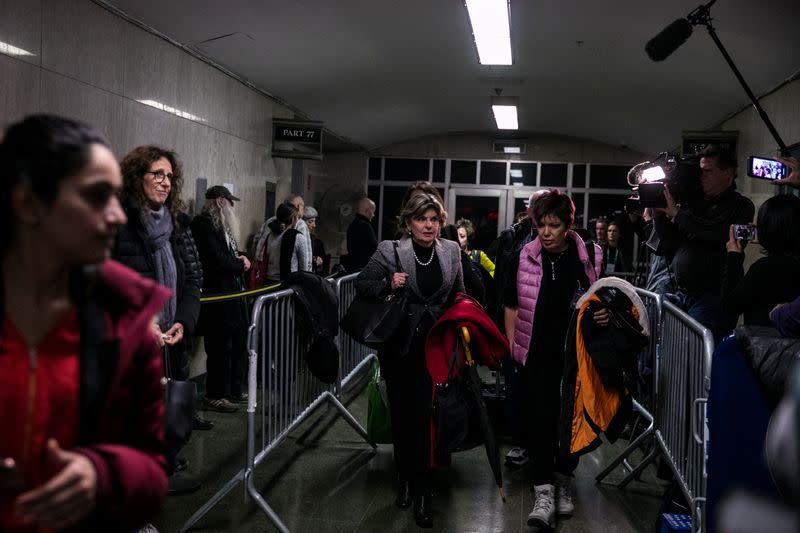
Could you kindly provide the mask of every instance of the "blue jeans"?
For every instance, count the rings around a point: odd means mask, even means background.
[[[735,326],[736,320],[726,313],[722,308],[720,295],[713,292],[688,293],[679,290],[675,293],[669,293],[665,295],[668,300],[684,311],[692,318],[710,330],[714,338],[715,345],[732,332]]]

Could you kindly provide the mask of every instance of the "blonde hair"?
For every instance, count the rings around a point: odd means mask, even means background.
[[[469,219],[461,218],[455,223],[456,229],[462,228],[466,231],[467,237],[471,237],[475,231],[473,223]]]

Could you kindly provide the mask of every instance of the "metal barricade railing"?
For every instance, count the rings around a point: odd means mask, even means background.
[[[247,492],[280,531],[287,532],[287,528],[261,495],[254,482],[254,470],[283,440],[289,433],[316,411],[320,405],[329,402],[365,441],[375,448],[375,444],[370,442],[364,429],[340,401],[341,392],[359,370],[365,367],[375,355],[351,339],[339,338],[340,360],[340,374],[335,385],[327,385],[314,378],[303,360],[309,337],[301,321],[295,320],[297,312],[292,289],[287,289],[260,296],[254,304],[247,342],[249,355],[246,455],[246,466],[238,472],[183,524],[181,531],[186,531],[194,525],[224,497],[241,483]],[[339,319],[343,314],[355,294],[351,289],[355,275],[333,281],[340,296]],[[260,440],[256,447],[257,433],[260,428]],[[343,378],[344,370],[349,373]],[[259,370],[261,387],[259,391]]]
[[[695,531],[702,531],[702,507],[705,501],[706,487],[705,456],[707,445],[707,432],[705,428],[705,403],[710,386],[711,360],[714,348],[714,340],[710,332],[670,302],[664,301],[662,305],[662,335],[659,362],[657,367],[658,399],[656,414],[656,437],[664,457],[669,464],[684,495],[691,506]],[[698,433],[698,424],[704,425]]]
[[[595,478],[599,482],[622,463],[628,473],[616,486],[623,488],[660,455],[667,461],[685,497],[691,505],[694,531],[703,531],[703,508],[706,492],[706,472],[705,467],[707,444],[704,407],[710,386],[711,360],[714,348],[713,337],[709,331],[674,305],[652,292],[636,289],[648,311],[651,336],[647,346],[642,351],[641,358],[651,361],[653,371],[652,390],[647,403],[649,410],[635,400],[634,407],[649,422],[649,427],[640,435]],[[651,436],[656,439],[656,447],[636,466],[632,468],[628,461],[632,452]]]
[[[373,349],[359,343],[340,329],[337,339],[340,355],[340,367],[341,387],[346,388],[354,377],[358,375],[364,367],[378,359]],[[353,273],[334,280],[337,294],[339,298],[339,320],[343,317],[356,295],[355,286],[355,280],[359,273]]]
[[[647,345],[643,349],[639,357],[640,363],[639,370],[646,382],[642,396],[633,400],[633,408],[647,423],[647,427],[629,443],[627,447],[603,470],[596,477],[596,482],[601,482],[621,464],[627,473],[623,479],[615,484],[619,488],[623,488],[639,476],[641,472],[657,457],[658,451],[655,445],[637,466],[633,466],[629,461],[632,454],[654,435],[655,429],[655,420],[652,414],[653,407],[656,403],[657,391],[657,382],[655,375],[658,364],[658,354],[660,342],[662,301],[660,295],[641,289],[635,290],[644,304],[648,317],[648,323],[650,334]],[[649,376],[644,372],[644,368],[650,368]]]

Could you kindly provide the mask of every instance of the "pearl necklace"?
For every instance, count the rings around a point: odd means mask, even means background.
[[[429,259],[425,262],[421,261],[418,257],[414,248],[412,244],[412,251],[416,262],[421,266],[426,266],[430,265],[432,261],[435,256],[435,247],[432,247],[431,255]]]

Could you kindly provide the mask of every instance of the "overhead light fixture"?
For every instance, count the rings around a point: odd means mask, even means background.
[[[518,130],[518,119],[517,110],[518,98],[513,96],[491,96],[491,105],[495,120],[498,129],[505,130]]]
[[[23,49],[14,46],[4,42],[0,41],[0,53],[7,55],[14,56],[35,56],[35,54]]]
[[[175,108],[161,103],[153,100],[136,100],[141,103],[155,108],[177,116],[183,118],[190,120],[201,122],[206,122],[205,119],[184,111]]]
[[[503,148],[503,152],[509,154],[520,154],[522,149],[518,146],[506,146],[504,147]]]
[[[466,5],[480,62],[483,65],[512,65],[509,15],[510,9],[508,0],[465,0]]]

